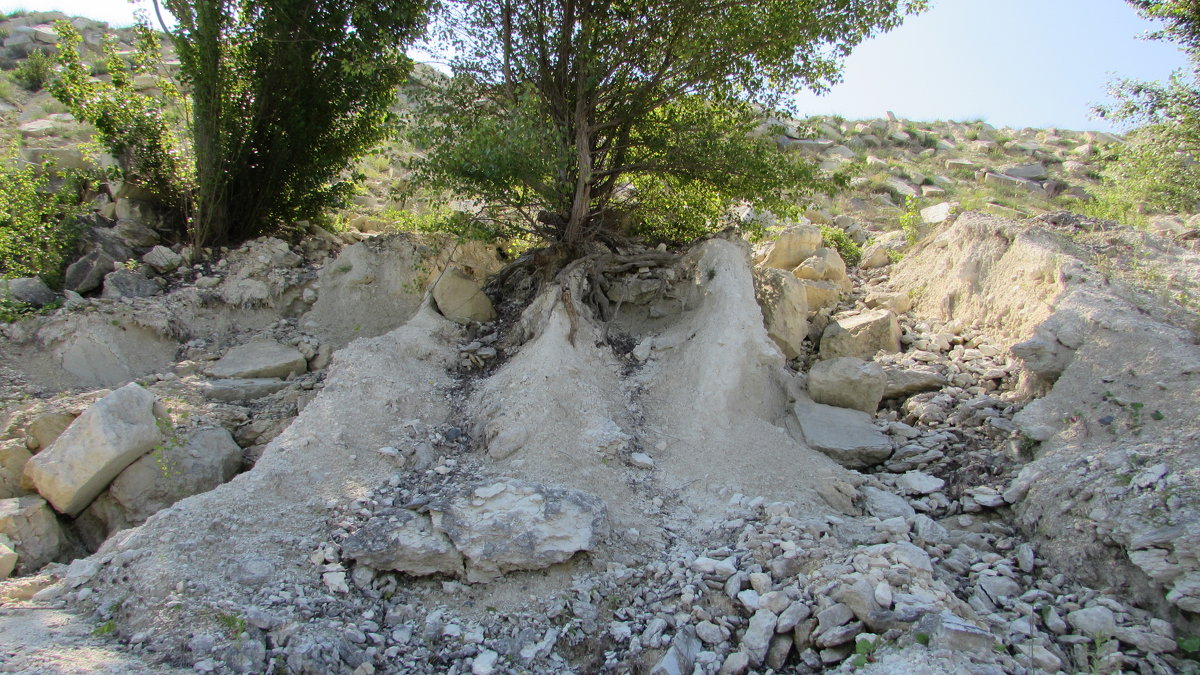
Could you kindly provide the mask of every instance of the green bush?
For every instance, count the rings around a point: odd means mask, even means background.
[[[0,167],[0,278],[40,277],[52,286],[60,284],[67,258],[79,234],[78,217],[81,211],[76,176],[60,174],[30,166],[17,168]],[[65,183],[65,187],[55,191],[50,188],[52,183]]]
[[[905,201],[905,210],[900,219],[900,225],[906,240],[909,245],[915,244],[919,236],[919,228],[922,222],[920,214],[919,203],[915,197],[908,196]]]
[[[17,83],[25,89],[34,92],[40,91],[50,80],[54,71],[54,59],[42,50],[34,50],[27,57],[13,72],[13,76]]]
[[[857,265],[861,259],[863,249],[843,230],[836,227],[820,225],[824,245],[837,250],[847,266]]]
[[[171,205],[180,206],[190,192],[193,181],[190,162],[186,157],[182,135],[182,101],[179,92],[164,82],[162,86],[164,97],[152,97],[137,91],[133,83],[135,76],[154,72],[154,65],[159,57],[159,44],[156,36],[147,29],[142,29],[138,49],[128,64],[111,35],[106,37],[104,45],[109,82],[102,82],[91,77],[91,67],[85,64],[80,53],[81,36],[68,22],[60,21],[55,26],[60,36],[58,61],[61,68],[60,75],[50,86],[51,94],[78,119],[92,124],[97,129],[97,139],[120,163],[120,172],[124,180],[141,185],[160,195]]]

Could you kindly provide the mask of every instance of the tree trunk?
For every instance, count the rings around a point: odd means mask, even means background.
[[[576,128],[575,140],[577,155],[577,172],[575,192],[564,236],[564,243],[571,249],[578,249],[583,243],[583,235],[590,210],[592,191],[592,163],[591,142],[585,102],[581,99],[577,101],[575,122]]]

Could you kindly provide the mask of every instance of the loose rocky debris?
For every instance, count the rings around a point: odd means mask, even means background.
[[[1093,586],[1057,553],[1055,538],[1021,528],[1039,487],[1037,448],[1021,432],[1030,392],[1047,390],[1050,371],[1016,357],[1021,331],[993,331],[985,314],[916,319],[905,302],[937,303],[939,288],[905,294],[904,266],[850,270],[834,305],[811,311],[806,303],[775,303],[776,318],[809,325],[791,359],[755,309],[764,296],[738,243],[716,238],[672,265],[652,265],[606,277],[616,313],[607,329],[553,288],[534,301],[521,320],[458,328],[426,310],[394,333],[354,344],[314,367],[323,344],[285,319],[250,334],[189,341],[179,372],[139,388],[166,403],[180,443],[162,456],[190,478],[175,492],[152,454],[131,463],[72,525],[37,496],[11,498],[8,532],[45,523],[47,534],[7,536],[19,564],[57,533],[64,538],[46,560],[107,540],[96,555],[56,569],[38,586],[39,600],[87,608],[120,635],[136,658],[188,663],[201,672],[722,672],[1118,672],[1177,672],[1187,668],[1177,639],[1187,620],[1092,576]],[[11,418],[9,449],[46,451],[102,398],[92,395],[33,405]],[[1166,600],[1186,610],[1190,595],[1178,554],[1185,527],[1133,545],[1131,561],[1174,582]],[[1154,495],[1176,470],[1162,461],[1144,463],[1128,480],[1131,497]],[[255,468],[225,485],[230,463],[206,458],[243,458]],[[855,346],[855,356],[822,355],[826,336]],[[1106,426],[1132,424],[1131,401],[1103,400],[1124,413]],[[973,296],[959,292],[954,302],[970,308]],[[21,576],[0,591],[20,593]],[[971,218],[949,227],[970,233]],[[1143,435],[1159,419],[1139,419]]]

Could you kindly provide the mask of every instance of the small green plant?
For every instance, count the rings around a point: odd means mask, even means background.
[[[919,227],[922,222],[920,212],[918,199],[910,194],[905,201],[905,212],[901,215],[900,222],[901,229],[909,245],[915,244],[919,237]]]
[[[878,636],[859,636],[855,644],[855,655],[851,662],[852,665],[859,668],[864,667],[874,660],[874,654],[879,645],[879,640]]]
[[[1177,639],[1177,645],[1179,646],[1180,650],[1190,655],[1194,656],[1200,653],[1200,636],[1193,636]]]
[[[247,622],[243,617],[233,614],[220,613],[216,617],[217,623],[225,629],[230,639],[235,639],[241,635],[247,629]]]
[[[16,92],[12,80],[5,74],[0,74],[0,99],[12,103],[16,103]]]
[[[915,641],[919,644],[923,646],[928,646],[930,642],[930,634],[923,632],[917,632],[914,636]]]
[[[174,427],[169,415],[157,419],[156,423],[165,440],[153,448],[151,453],[164,479],[180,475],[182,470],[168,455],[174,450],[180,448],[183,444],[183,440]]]
[[[842,229],[830,226],[820,226],[824,245],[837,250],[846,264],[850,266],[857,265],[862,255],[862,248]]]
[[[99,625],[92,631],[92,635],[96,637],[102,637],[110,635],[116,631],[117,627],[115,620],[109,620],[104,623]]]
[[[54,59],[42,50],[34,50],[27,57],[13,72],[13,76],[17,83],[28,91],[35,92],[42,90],[50,80],[54,71]]]

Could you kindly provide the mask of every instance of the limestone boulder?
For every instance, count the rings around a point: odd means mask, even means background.
[[[818,249],[793,270],[793,274],[800,279],[809,280],[821,280],[842,283],[847,279],[846,266],[839,254],[835,249],[823,247]]]
[[[58,296],[38,277],[26,278],[0,279],[0,300],[7,300],[15,302],[24,303],[40,307],[54,302]]]
[[[342,544],[344,556],[375,569],[395,570],[415,575],[445,574],[463,576],[470,582],[487,582],[508,571],[539,569],[565,561],[578,552],[593,549],[607,530],[607,509],[601,500],[590,494],[505,478],[468,489],[465,493],[430,503],[428,514],[400,508],[372,518]]]
[[[429,515],[404,509],[395,513],[372,517],[360,529],[345,540],[342,547],[344,556],[375,569],[397,571],[417,576],[440,574],[459,576],[464,575],[463,558],[446,534],[434,528]]]
[[[1002,173],[1008,176],[1029,180],[1042,181],[1048,178],[1047,170],[1044,164],[1038,163],[1031,163],[1012,166],[1003,169]]]
[[[289,382],[278,378],[233,378],[207,381],[200,388],[207,398],[224,402],[250,400],[261,398],[277,392],[287,387]]]
[[[113,234],[117,236],[127,247],[134,248],[157,247],[160,237],[154,230],[141,223],[134,220],[124,219],[117,222],[112,229]]]
[[[207,371],[210,376],[216,378],[281,378],[306,372],[307,368],[307,361],[303,354],[295,348],[267,340],[261,340],[248,343],[231,349],[220,359],[211,365]]]
[[[863,250],[859,263],[859,267],[865,269],[876,269],[885,267],[891,263],[887,248],[877,244],[872,244]]]
[[[32,455],[23,442],[16,440],[0,441],[0,500],[27,495],[29,491],[22,487],[21,480],[25,465]]]
[[[944,202],[925,208],[920,211],[920,215],[923,222],[928,225],[934,225],[943,223],[950,219],[954,214],[959,205],[957,202]]]
[[[26,463],[25,475],[58,512],[76,516],[110,484],[128,466],[166,439],[158,425],[155,395],[133,382],[109,394],[92,405],[63,432],[50,447],[37,454]]]
[[[924,392],[935,391],[940,389],[948,384],[947,378],[943,375],[933,371],[902,368],[885,368],[886,383],[883,398],[888,399],[903,398]]]
[[[27,447],[36,450],[49,447],[75,419],[77,416],[68,412],[59,412],[49,411],[38,415],[32,419],[26,428],[26,434],[33,442]]]
[[[64,280],[64,288],[79,293],[86,293],[98,288],[103,284],[106,275],[115,269],[116,261],[103,250],[94,250],[72,263],[66,270]]]
[[[114,299],[151,297],[158,294],[161,290],[157,283],[147,277],[139,271],[124,269],[118,269],[104,276],[102,298]]]
[[[816,252],[822,245],[822,235],[819,227],[809,224],[802,224],[788,227],[769,245],[762,259],[761,266],[769,268],[785,270],[792,270]]]
[[[35,495],[17,498],[0,500],[0,534],[11,542],[11,549],[17,554],[16,571],[22,574],[34,572],[58,557],[65,544],[63,533],[53,512],[44,500]]]
[[[226,429],[219,427],[204,427],[191,431],[181,443],[168,443],[160,450],[144,455],[132,463],[113,480],[108,493],[124,508],[126,521],[130,525],[140,524],[155,513],[186,497],[211,490],[231,479],[238,471],[242,462],[242,450]]]
[[[433,297],[439,311],[447,318],[457,323],[486,322],[496,318],[496,313],[491,301],[483,292],[479,283],[464,271],[455,266],[447,269],[433,288]]]
[[[897,314],[901,314],[909,311],[912,307],[912,299],[908,294],[902,293],[880,292],[873,292],[868,294],[864,300],[864,304],[869,308],[874,309],[887,309]]]
[[[560,489],[511,479],[506,479],[479,487],[431,510],[433,526],[445,533],[465,559],[468,581],[488,581],[508,571],[538,569],[567,560],[577,552],[594,549],[607,529],[607,510],[602,500],[584,492]]]
[[[869,415],[861,411],[831,406],[803,400],[796,404],[794,409],[805,445],[821,452],[845,467],[856,469],[866,468],[886,461],[892,453],[892,445],[888,437],[873,424]]]
[[[797,357],[802,351],[802,344],[808,333],[808,311],[807,294],[804,284],[793,275],[785,271],[771,268],[760,268],[755,273],[755,295],[763,314],[764,324],[770,337],[789,360]]]
[[[164,246],[155,246],[142,257],[142,261],[153,268],[160,273],[169,273],[179,268],[184,262],[182,256],[168,248]]]
[[[18,556],[12,546],[12,542],[5,536],[0,535],[0,580],[6,579],[13,573],[18,560]]]
[[[835,318],[826,328],[821,338],[820,351],[820,358],[824,359],[848,356],[864,359],[870,359],[879,351],[894,353],[900,351],[900,330],[895,313],[889,310],[873,310],[854,315]]]
[[[841,298],[843,290],[841,284],[827,281],[801,280],[801,284],[805,292],[806,302],[810,315],[819,311],[836,307]]]
[[[813,366],[808,375],[808,389],[810,397],[817,403],[858,410],[868,413],[874,413],[883,397],[886,383],[886,377],[882,367],[875,363],[852,357],[839,357],[820,361]]]

